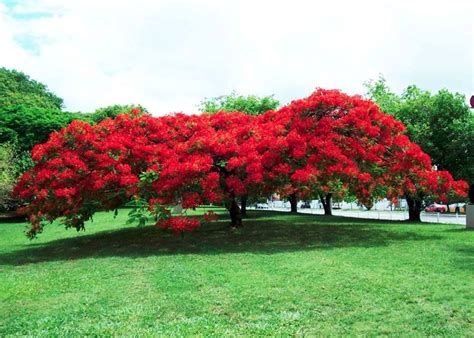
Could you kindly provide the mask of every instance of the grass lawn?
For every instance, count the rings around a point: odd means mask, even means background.
[[[0,335],[169,335],[285,335],[292,334],[321,335],[366,334],[474,336],[474,231],[464,231],[461,225],[418,224],[307,215],[293,215],[263,211],[251,211],[243,229],[231,233],[226,227],[226,218],[182,237],[151,227],[125,226],[126,211],[122,211],[116,220],[111,213],[99,213],[84,232],[67,231],[55,224],[47,226],[37,240],[29,241],[23,234],[25,223],[0,223]]]

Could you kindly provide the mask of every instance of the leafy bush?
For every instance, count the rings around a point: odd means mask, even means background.
[[[14,201],[11,197],[11,192],[13,188],[17,178],[15,164],[15,154],[13,146],[10,144],[0,144],[0,211],[10,210],[15,207]]]

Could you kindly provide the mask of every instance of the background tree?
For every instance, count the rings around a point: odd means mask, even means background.
[[[220,111],[229,112],[242,112],[251,115],[260,115],[270,110],[274,110],[278,108],[281,103],[272,96],[274,95],[260,97],[253,95],[246,96],[240,95],[234,91],[230,94],[204,100],[200,103],[199,110],[204,113],[215,113]],[[241,212],[244,216],[246,213],[246,208],[248,200],[248,196],[242,196],[240,201],[241,208]],[[292,202],[292,206],[296,204],[296,196],[293,196],[294,201]]]
[[[12,144],[0,144],[0,211],[10,210],[12,206],[12,201],[10,197],[10,193],[16,181],[15,164],[14,166],[15,154]]]
[[[37,144],[46,142],[50,134],[68,125],[73,120],[87,118],[83,114],[63,112],[59,110],[35,107],[19,106],[2,106],[0,109],[0,143],[11,142],[15,143],[18,150],[23,151],[29,151]]]
[[[0,107],[24,106],[29,107],[34,107],[57,110],[61,110],[63,106],[63,100],[50,91],[45,85],[30,78],[30,77],[19,71],[6,69],[2,67],[0,70]]]
[[[470,110],[463,95],[456,93],[452,93],[445,89],[440,90],[436,95],[415,86],[408,86],[400,96],[391,91],[381,75],[376,81],[369,81],[365,85],[368,90],[368,96],[378,104],[383,111],[392,115],[407,126],[407,135],[425,151],[432,158],[432,162],[438,170],[448,170],[455,179],[462,179],[472,184],[474,180],[474,115]],[[408,204],[414,204],[411,200]]]
[[[201,112],[214,113],[221,111],[230,112],[243,112],[250,115],[259,115],[264,113],[269,110],[275,110],[281,103],[272,96],[274,95],[260,97],[253,95],[246,96],[240,95],[233,91],[231,94],[203,100],[199,105],[199,109]]]
[[[98,109],[92,113],[67,112],[60,110],[63,106],[63,100],[50,91],[46,85],[32,79],[20,71],[0,68],[0,143],[10,142],[15,144],[15,148],[19,151],[30,151],[34,145],[46,142],[51,132],[56,131],[66,126],[74,120],[81,120],[91,123],[97,123],[109,117],[114,118],[121,113],[130,112],[134,105],[114,105]],[[142,107],[138,106],[143,111],[147,111]]]
[[[140,105],[128,104],[130,105],[112,105],[96,109],[93,113],[89,114],[85,114],[89,120],[93,123],[98,123],[107,118],[116,118],[120,114],[131,112],[130,111],[135,108],[139,108],[143,113],[148,113],[148,110]]]
[[[455,179],[461,179],[474,183],[474,115],[470,110],[465,100],[465,96],[458,93],[452,93],[445,89],[440,90],[437,94],[432,94],[428,91],[424,91],[415,86],[408,86],[402,94],[398,95],[391,91],[383,77],[375,81],[370,81],[365,84],[370,98],[379,105],[382,111],[392,115],[397,119],[404,123],[407,128],[407,134],[413,142],[417,143],[432,159],[433,164],[440,170],[449,170]]]

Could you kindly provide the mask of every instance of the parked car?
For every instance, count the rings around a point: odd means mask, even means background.
[[[447,206],[445,205],[443,205],[435,203],[426,207],[425,210],[427,212],[440,212],[442,213],[447,212]]]

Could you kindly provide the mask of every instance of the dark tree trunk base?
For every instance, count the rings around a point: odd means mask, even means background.
[[[291,207],[290,212],[293,213],[297,213],[297,198],[296,193],[294,193],[289,196],[289,199]]]
[[[324,215],[331,216],[332,216],[332,193],[329,193],[325,195],[321,194],[319,196],[324,209]]]
[[[406,199],[408,207],[409,217],[409,221],[417,222],[421,222],[421,200],[417,200],[413,199],[410,197],[406,196]]]
[[[246,209],[247,203],[247,198],[248,200],[247,196],[243,196],[242,198],[241,196],[241,215],[246,215],[247,213],[247,207]]]
[[[234,197],[232,199],[229,204],[228,209],[231,220],[231,225],[230,223],[231,228],[238,228],[242,227],[242,216],[241,211]]]

